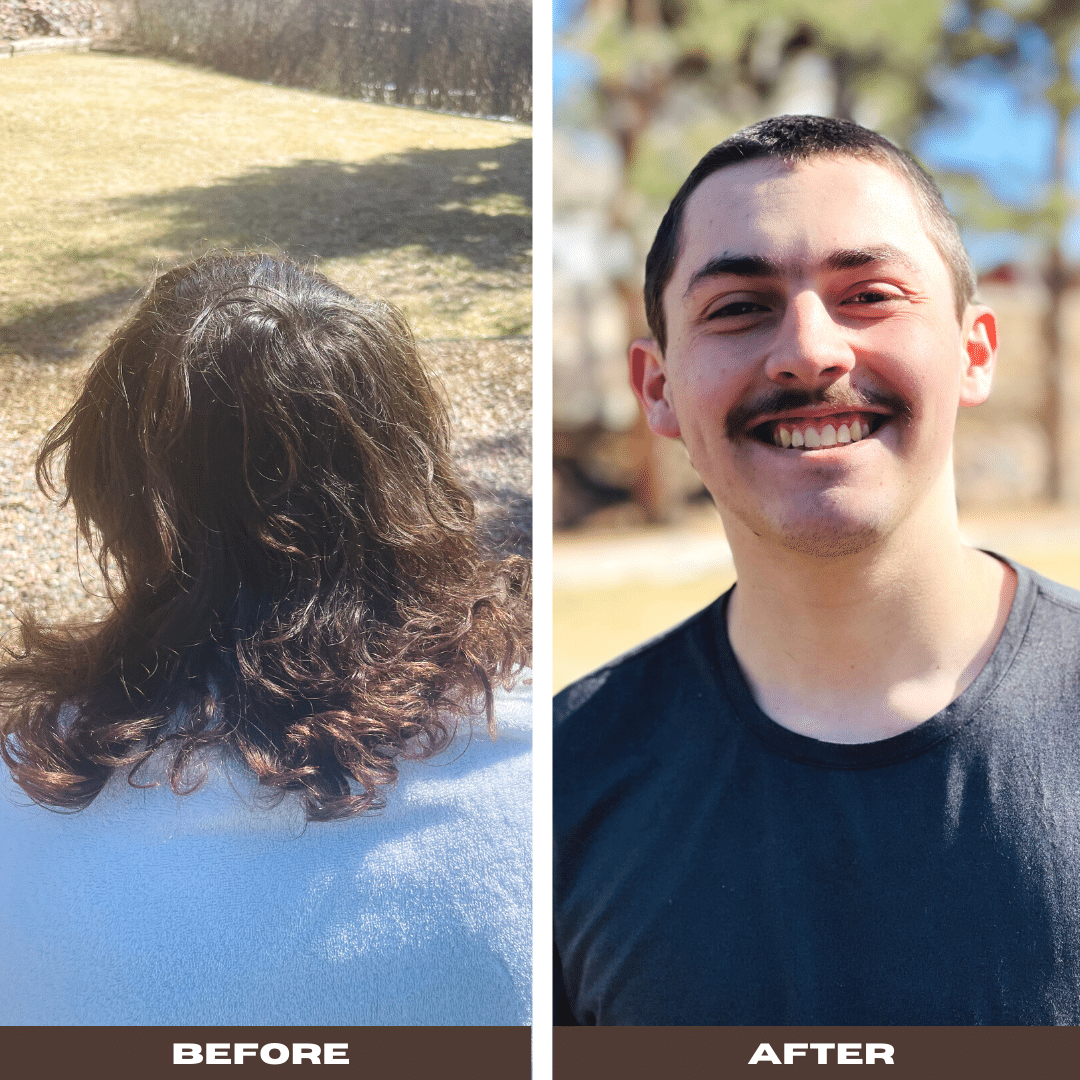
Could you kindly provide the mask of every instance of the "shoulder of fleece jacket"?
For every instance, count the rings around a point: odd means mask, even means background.
[[[65,815],[33,806],[5,773],[0,779],[1,1024],[262,1025],[529,1024],[531,944],[531,687],[524,678],[514,691],[496,695],[497,739],[490,740],[483,717],[464,724],[448,751],[425,762],[405,762],[383,813],[349,821],[306,824],[293,799],[270,808],[258,802],[258,787],[244,770],[215,763],[206,784],[192,795],[177,798],[166,786],[137,791],[119,775],[87,810]]]

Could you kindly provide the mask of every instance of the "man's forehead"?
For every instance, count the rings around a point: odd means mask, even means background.
[[[722,248],[780,264],[804,258],[816,246],[822,257],[836,250],[888,250],[906,253],[910,259],[932,247],[910,183],[888,167],[865,159],[824,155],[793,164],[774,158],[757,159],[721,169],[707,177],[689,197],[681,223],[679,252],[672,280],[679,278],[681,293],[704,259],[717,256]]]

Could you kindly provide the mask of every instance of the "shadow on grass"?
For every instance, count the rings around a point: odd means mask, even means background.
[[[141,294],[142,287],[125,286],[102,291],[85,298],[48,306],[33,308],[25,314],[0,324],[0,354],[13,353],[33,360],[62,361],[74,359],[82,350],[80,339],[89,327],[105,325],[112,329],[119,317]]]
[[[519,270],[526,265],[531,245],[531,219],[512,208],[529,204],[531,140],[486,149],[423,150],[391,155],[373,162],[358,164],[316,160],[260,169],[207,187],[186,187],[159,194],[113,201],[113,212],[141,214],[148,211],[171,222],[154,241],[184,251],[207,236],[231,246],[258,245],[268,241],[296,257],[342,258],[413,245],[421,246],[434,256],[462,255],[479,270]]]
[[[189,254],[211,243],[235,248],[256,247],[282,251],[300,260],[355,257],[417,245],[431,258],[462,257],[478,270],[511,273],[528,271],[532,220],[519,209],[529,205],[531,190],[531,140],[522,139],[493,148],[410,151],[359,164],[315,160],[255,170],[208,186],[187,186],[160,193],[109,200],[104,207],[110,214],[161,221],[164,227],[126,252],[133,274],[147,276],[136,290],[110,288],[77,301],[38,307],[0,326],[0,351],[54,360],[73,354],[73,342],[106,320],[117,321],[155,265],[155,253],[164,248]],[[80,262],[91,262],[99,253],[84,250],[76,256]]]

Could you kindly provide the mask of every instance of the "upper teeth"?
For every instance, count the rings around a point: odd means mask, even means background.
[[[836,427],[832,422],[826,422],[819,428],[811,423],[801,423],[797,426],[791,425],[777,425],[774,434],[774,442],[781,447],[810,448],[827,447],[859,441],[870,434],[870,423],[856,420],[849,423],[843,423]]]

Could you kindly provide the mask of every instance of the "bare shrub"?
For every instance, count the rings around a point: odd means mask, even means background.
[[[120,11],[124,41],[141,50],[188,60],[243,77],[308,88],[379,102],[418,106],[476,115],[531,117],[531,6],[528,0],[125,0]]]

